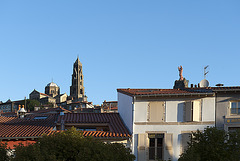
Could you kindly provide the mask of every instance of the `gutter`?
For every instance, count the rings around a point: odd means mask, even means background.
[[[167,96],[171,97],[172,96],[202,96],[200,95],[205,96],[213,96],[216,94],[212,93],[186,93],[184,94],[155,94],[141,95],[136,95],[133,97],[137,96],[144,97],[145,96],[149,97],[153,96],[157,97],[155,96],[161,96],[162,97]]]

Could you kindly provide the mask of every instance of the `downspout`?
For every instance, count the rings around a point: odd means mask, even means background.
[[[134,129],[134,108],[135,100],[135,96],[133,96],[132,99],[133,99],[132,104],[132,140],[131,144],[133,145],[131,145],[132,149],[131,147],[132,153],[133,154],[135,154],[135,145],[136,143],[135,142],[136,138],[135,140]],[[136,160],[138,160],[138,156],[136,154]]]
[[[132,122],[134,126],[134,114],[135,106],[134,108],[135,98],[137,97],[133,96],[132,107]],[[134,129],[132,132],[133,134]]]
[[[217,91],[215,94],[215,127],[217,127]]]

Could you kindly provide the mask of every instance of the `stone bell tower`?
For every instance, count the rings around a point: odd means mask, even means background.
[[[84,80],[83,82],[82,64],[79,59],[79,57],[78,57],[73,66],[72,83],[72,85],[70,87],[70,95],[74,100],[81,101],[87,101],[87,98],[84,93],[85,93],[85,92],[83,84]]]

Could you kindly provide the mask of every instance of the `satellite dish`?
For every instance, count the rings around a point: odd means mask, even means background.
[[[201,86],[199,87],[208,87],[209,86],[209,82],[205,79],[201,80],[201,81],[199,85]]]

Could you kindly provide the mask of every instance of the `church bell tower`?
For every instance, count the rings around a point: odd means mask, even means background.
[[[87,101],[87,97],[84,94],[85,92],[83,84],[83,79],[82,68],[82,64],[79,59],[79,57],[78,57],[73,66],[72,83],[72,85],[70,87],[70,96],[72,96],[74,100],[81,101]]]

